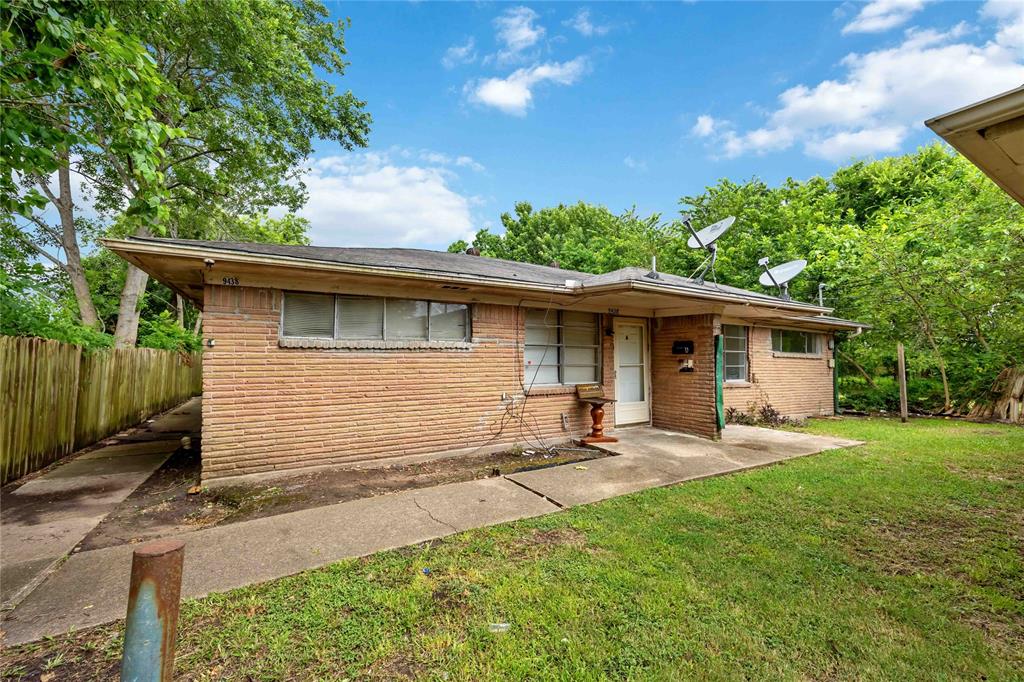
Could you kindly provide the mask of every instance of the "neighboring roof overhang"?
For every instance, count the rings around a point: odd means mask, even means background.
[[[971,161],[1019,203],[1024,204],[1024,86],[929,120],[925,124]]]
[[[628,280],[594,285],[537,283],[453,272],[439,273],[246,252],[209,245],[187,245],[148,239],[101,239],[105,246],[202,308],[205,285],[233,283],[243,286],[391,296],[411,296],[410,290],[429,291],[446,300],[506,303],[511,299],[519,305],[551,305],[600,311],[614,308],[625,315],[660,317],[711,312],[747,318],[784,319],[813,329],[864,328],[864,324],[827,317],[830,308],[756,295],[750,297],[710,287],[682,286],[651,280]],[[567,271],[566,280],[573,280],[575,274]]]

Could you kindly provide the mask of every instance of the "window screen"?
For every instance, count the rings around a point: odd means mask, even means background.
[[[468,317],[468,306],[461,304],[440,303],[432,302],[430,306],[430,339],[435,340],[463,340],[467,339]]]
[[[338,338],[345,339],[383,340],[384,300],[377,298],[360,298],[338,297]]]
[[[724,340],[724,377],[726,381],[746,381],[748,377],[747,352],[747,327],[738,325],[723,325],[722,329]]]
[[[386,311],[385,338],[389,340],[427,340],[428,336],[427,319],[429,309],[426,301],[398,299],[388,299],[386,303]]]
[[[409,340],[468,341],[471,337],[469,305],[462,304],[433,302],[417,300],[293,293],[285,293],[282,335],[290,337],[334,338],[339,340],[396,341]]]
[[[772,345],[773,351],[790,353],[811,354],[818,354],[818,335],[810,332],[774,329],[772,332]]]
[[[570,384],[598,382],[600,371],[600,336],[597,314],[569,311],[526,309],[526,342],[524,350],[524,382],[526,386],[549,384]]]
[[[286,293],[284,297],[284,335],[302,337],[332,338],[334,334],[335,308],[333,296],[327,295]]]

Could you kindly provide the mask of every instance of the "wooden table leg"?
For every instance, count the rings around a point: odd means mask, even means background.
[[[593,424],[590,434],[583,438],[582,442],[586,443],[609,442],[617,442],[617,438],[604,435],[603,426],[604,410],[601,404],[595,403],[590,410]]]

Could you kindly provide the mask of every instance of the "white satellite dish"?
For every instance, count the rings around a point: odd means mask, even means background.
[[[771,268],[767,267],[770,260],[766,257],[759,260],[758,264],[764,267],[765,271],[759,278],[759,282],[762,286],[769,287],[774,286],[779,289],[779,297],[784,300],[791,300],[788,291],[788,282],[800,274],[807,265],[807,261],[802,259],[790,261]]]
[[[736,219],[733,215],[697,231],[693,231],[688,219],[684,221],[691,233],[687,243],[689,248],[708,248],[733,225]]]
[[[710,270],[714,279],[714,266],[717,259],[717,246],[715,242],[729,229],[737,218],[731,216],[705,227],[698,231],[693,228],[691,222],[691,216],[687,215],[682,220],[691,235],[687,243],[688,247],[695,249],[705,249],[709,254],[690,278],[696,280],[698,284],[703,284],[706,273]]]

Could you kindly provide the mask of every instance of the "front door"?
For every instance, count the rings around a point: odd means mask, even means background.
[[[646,423],[650,421],[650,406],[648,373],[649,361],[646,321],[640,320],[616,319],[614,323],[615,386],[616,402],[614,412],[616,425]]]

